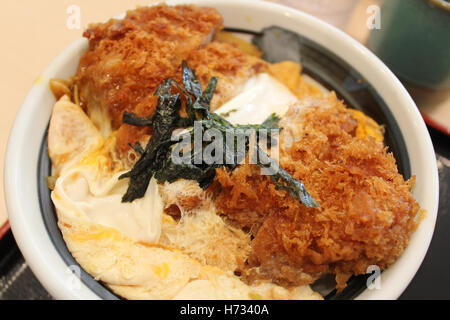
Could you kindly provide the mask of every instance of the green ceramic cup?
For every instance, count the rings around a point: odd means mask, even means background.
[[[433,89],[450,89],[450,2],[446,0],[384,0],[380,13],[381,29],[372,29],[367,46],[390,67],[401,79],[420,86]]]

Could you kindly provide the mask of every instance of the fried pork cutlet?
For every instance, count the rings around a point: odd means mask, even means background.
[[[242,83],[254,74],[262,71],[268,66],[263,60],[243,53],[236,45],[224,42],[210,42],[215,32],[222,27],[222,17],[215,9],[192,6],[161,6],[145,7],[129,12],[123,20],[111,20],[106,23],[91,25],[84,35],[89,41],[89,49],[82,57],[74,82],[79,88],[81,105],[94,123],[106,137],[113,130],[119,129],[117,136],[117,150],[120,156],[126,155],[130,149],[128,144],[138,141],[145,135],[151,133],[148,128],[143,128],[122,124],[122,116],[125,111],[135,113],[140,116],[145,117],[152,115],[156,107],[157,99],[153,94],[160,83],[170,77],[181,83],[181,64],[184,59],[195,69],[200,80],[205,87],[211,76],[217,76],[219,81],[212,105],[212,110],[234,96]]]
[[[394,157],[383,144],[370,137],[362,139],[355,136],[357,124],[351,113],[333,94],[329,98],[303,100],[296,107],[292,107],[279,123],[283,129],[280,134],[280,165],[296,178],[303,181],[308,191],[320,203],[320,208],[307,208],[291,197],[284,190],[277,190],[268,177],[260,175],[258,166],[244,165],[231,172],[219,171],[217,180],[223,188],[216,201],[217,210],[233,225],[250,231],[254,237],[250,256],[240,270],[249,283],[256,279],[270,279],[282,285],[295,285],[311,283],[323,274],[331,273],[337,274],[338,288],[342,288],[349,274],[364,274],[369,265],[376,265],[383,269],[393,263],[407,246],[409,237],[416,227],[415,218],[419,208],[410,191],[412,181],[405,181],[398,172]]]
[[[80,61],[78,71],[75,77],[80,93],[81,104],[91,118],[98,127],[103,128],[105,118],[110,120],[110,129],[114,130],[121,126],[123,111],[135,111],[137,107],[143,109],[153,107],[153,94],[158,85],[166,79],[174,75],[179,68],[183,59],[187,58],[192,51],[202,45],[210,42],[214,34],[222,25],[222,17],[215,9],[192,6],[161,6],[144,7],[128,12],[125,18],[121,20],[112,19],[105,23],[92,25],[85,31],[84,35],[89,41],[89,48]]]

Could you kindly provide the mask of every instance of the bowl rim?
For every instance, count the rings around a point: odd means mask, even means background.
[[[275,15],[284,17],[282,24],[297,24],[307,28],[315,34],[304,34],[310,39],[328,48],[350,64],[362,74],[385,100],[406,139],[407,150],[417,156],[417,173],[426,173],[423,185],[418,186],[421,195],[425,196],[427,214],[413,235],[414,239],[399,259],[383,273],[383,280],[387,277],[391,280],[382,284],[382,290],[365,290],[357,299],[397,299],[412,279],[423,261],[432,237],[437,214],[439,191],[438,174],[434,151],[429,134],[417,108],[406,90],[392,72],[368,49],[345,33],[308,14],[275,3],[251,0],[172,0],[165,2],[170,5],[183,4],[194,4],[235,10],[239,8],[258,10],[267,15]],[[4,175],[5,197],[11,228],[17,243],[27,263],[40,281],[53,297],[61,299],[98,299],[99,297],[89,289],[76,277],[67,271],[67,267],[49,240],[41,234],[42,230],[41,222],[34,223],[27,218],[27,213],[40,207],[37,194],[35,174],[30,178],[27,174],[37,168],[37,161],[29,163],[29,168],[22,168],[17,164],[35,154],[27,150],[26,141],[39,149],[42,136],[25,137],[24,135],[33,123],[32,114],[37,115],[37,104],[47,86],[40,86],[35,84],[30,90],[16,115],[9,137],[5,157]],[[67,47],[46,67],[43,74],[52,75],[62,66],[65,60],[86,45],[85,39],[80,38]],[[328,44],[329,39],[333,39],[333,48]],[[30,201],[22,201],[24,194]],[[34,186],[28,185],[32,181]],[[414,248],[410,248],[413,242]]]

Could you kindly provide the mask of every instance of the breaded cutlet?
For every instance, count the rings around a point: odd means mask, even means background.
[[[359,138],[355,135],[357,123],[352,114],[333,93],[327,98],[301,100],[297,106],[291,107],[280,123],[280,165],[295,178],[301,180],[310,194],[319,202],[321,208],[308,208],[291,197],[286,191],[277,189],[267,176],[260,176],[260,168],[249,164],[243,165],[231,172],[219,170],[217,180],[221,187],[221,191],[215,203],[218,210],[231,225],[250,231],[253,237],[251,252],[246,263],[241,266],[241,273],[250,282],[259,279],[268,279],[286,286],[311,283],[319,277],[328,273],[337,274],[338,287],[345,286],[345,279],[351,274],[363,274],[371,264],[385,269],[396,260],[407,246],[410,235],[416,228],[415,220],[419,207],[410,190],[415,178],[406,181],[398,171],[394,157],[382,143],[371,137]]]

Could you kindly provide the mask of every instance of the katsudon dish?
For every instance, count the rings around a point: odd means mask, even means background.
[[[349,108],[334,93],[303,73],[300,63],[291,61],[265,62],[260,48],[230,32],[225,32],[221,14],[213,8],[186,5],[170,6],[162,4],[128,11],[124,18],[90,25],[84,34],[90,44],[79,60],[77,72],[69,79],[52,79],[49,86],[56,98],[48,131],[48,152],[52,165],[52,174],[47,179],[62,235],[69,251],[84,270],[120,297],[128,299],[323,299],[311,286],[320,278],[333,276],[337,291],[343,290],[350,276],[366,274],[373,265],[385,270],[402,254],[419,221],[419,206],[413,197],[414,177],[406,181],[399,172],[393,155],[384,143],[384,127],[360,111]]]

